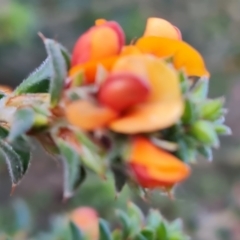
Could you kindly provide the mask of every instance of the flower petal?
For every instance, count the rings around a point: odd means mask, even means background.
[[[117,117],[117,113],[109,108],[97,106],[92,103],[83,100],[79,100],[69,104],[66,108],[66,117],[71,124],[88,131],[94,130],[103,127],[109,123],[111,121]]]
[[[115,65],[112,72],[118,72],[133,73],[148,80],[150,85],[150,90],[151,92],[148,99],[145,103],[137,105],[125,113],[121,118],[117,119],[110,123],[110,129],[117,132],[129,134],[134,134],[144,132],[149,132],[162,129],[172,125],[181,117],[183,110],[183,102],[178,77],[175,71],[166,64],[163,60],[150,56],[143,55],[141,56],[129,56],[121,58]]]
[[[185,42],[172,39],[164,38],[153,36],[146,37],[142,37],[137,41],[136,46],[144,53],[149,53],[161,58],[173,56],[173,62],[176,69],[184,69],[188,76],[196,76],[200,77],[205,76],[209,77],[209,73],[207,70],[203,59],[199,52]]]
[[[119,24],[113,21],[108,21],[104,22],[104,20],[99,20],[94,27],[91,28],[79,38],[75,46],[73,51],[72,62],[72,66],[87,62],[87,61],[98,60],[112,56],[116,55],[120,52],[123,45],[124,45],[125,39],[124,33],[122,29]],[[107,45],[106,43],[107,40]]]
[[[147,139],[143,137],[136,137],[133,141],[132,147],[130,151],[129,162],[131,165],[134,172],[136,178],[138,182],[144,184],[144,188],[145,187],[170,186],[184,180],[188,177],[190,173],[190,169],[188,166],[171,154],[155,146]]]
[[[163,37],[172,39],[181,40],[181,34],[178,28],[177,28],[169,22],[164,19],[160,18],[149,18],[147,21],[146,27],[145,29],[144,36],[152,36]]]

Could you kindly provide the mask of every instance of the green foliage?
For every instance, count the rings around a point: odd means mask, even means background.
[[[218,148],[220,145],[219,135],[227,135],[231,134],[231,130],[228,126],[224,125],[224,117],[226,113],[226,109],[224,109],[224,98],[208,99],[209,80],[205,78],[194,80],[190,80],[180,71],[179,77],[185,102],[184,112],[180,121],[175,125],[165,130],[164,129],[155,141],[166,140],[177,144],[176,149],[172,149],[162,146],[164,148],[173,152],[182,160],[186,162],[195,162],[199,154],[209,160],[212,160],[212,148]]]
[[[141,210],[136,205],[130,202],[126,211],[118,210],[117,213],[116,221],[121,224],[121,228],[114,229],[112,230],[107,221],[99,218],[98,223],[99,233],[98,231],[99,240],[124,240],[128,239],[135,240],[139,239],[154,240],[189,240],[190,238],[184,233],[182,221],[178,219],[172,222],[168,222],[157,210],[150,209],[146,218],[144,216]],[[53,219],[53,223],[51,231],[38,233],[36,237],[31,238],[31,240],[55,240],[59,239],[68,240],[92,240],[87,237],[85,232],[76,223],[71,221],[68,216],[60,216]],[[16,234],[14,234],[13,239],[14,240],[18,232],[26,230],[24,231],[27,236],[27,230],[23,224],[23,228],[17,228]],[[23,206],[15,212],[17,218]],[[26,223],[31,221],[30,220],[29,216],[26,216]],[[91,230],[95,232],[95,228]]]

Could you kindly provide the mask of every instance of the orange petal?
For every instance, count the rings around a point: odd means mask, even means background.
[[[99,238],[99,223],[98,216],[97,212],[93,209],[88,207],[82,207],[73,211],[70,216],[70,220],[90,239],[93,240],[98,240]]]
[[[205,76],[209,76],[209,72],[207,70],[203,59],[199,52],[185,42],[172,39],[162,38],[160,37],[150,36],[141,38],[137,41],[136,46],[144,53],[149,53],[161,58],[173,56],[173,62],[176,69],[184,69],[188,76],[198,76],[200,77]]]
[[[122,50],[120,54],[121,56],[134,55],[139,55],[143,53],[137,48],[137,47],[133,45],[128,45],[130,46],[124,46],[122,49]]]
[[[72,77],[82,71],[83,71],[85,75],[86,83],[93,83],[95,80],[95,78],[97,70],[98,65],[102,65],[106,70],[110,71],[117,60],[118,60],[119,56],[116,55],[111,57],[99,60],[91,61],[81,64],[79,64],[75,66],[70,69],[69,76]],[[120,54],[121,56],[130,55],[138,55],[142,54],[141,51],[135,46],[132,45],[128,46],[124,46]]]
[[[147,21],[146,27],[145,29],[144,36],[154,36],[168,38],[172,39],[181,40],[181,34],[179,34],[179,29],[178,29],[169,22],[163,19],[159,18],[149,18]]]
[[[122,46],[124,45],[125,39],[124,33],[122,29],[119,24],[113,21],[105,22],[102,19],[96,22],[97,25],[91,28],[79,38],[75,46],[73,51],[72,62],[72,66],[89,61],[99,60],[103,58],[107,58],[114,55],[118,54],[121,50]],[[107,45],[106,43],[107,40]]]
[[[66,112],[65,113],[69,123],[85,130],[91,131],[105,126],[106,125],[111,121],[117,117],[117,113],[109,108],[97,106],[89,102],[83,100],[79,100],[69,104],[66,108]]]
[[[164,183],[169,185],[177,183],[184,180],[188,177],[190,173],[190,169],[188,166],[171,154],[155,146],[147,139],[143,137],[138,137],[134,139],[132,147],[130,151],[129,161],[131,164],[145,168],[145,176],[141,171],[141,175],[136,176],[137,178],[144,177],[144,179],[137,179],[140,180],[145,180],[145,184],[149,184],[152,187],[158,183],[159,185]]]
[[[163,129],[172,125],[181,117],[183,110],[183,102],[177,73],[162,60],[152,56],[141,55],[143,56],[129,56],[121,58],[115,65],[112,72],[118,72],[133,73],[148,80],[150,85],[150,90],[151,92],[148,99],[145,103],[137,105],[125,113],[122,117],[111,122],[110,127],[113,131],[129,134],[134,134],[144,132],[149,132]]]
[[[118,58],[118,56],[114,56],[112,57],[107,58],[97,61],[91,61],[83,64],[77,65],[70,70],[69,75],[71,77],[75,76],[77,74],[82,71],[83,71],[84,75],[85,75],[86,83],[94,83],[98,66],[98,65],[102,65],[106,70],[110,71],[112,67]]]

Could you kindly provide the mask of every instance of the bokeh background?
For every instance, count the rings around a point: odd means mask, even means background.
[[[111,220],[116,207],[124,208],[127,200],[133,198],[146,210],[151,205],[160,209],[163,214],[169,219],[180,217],[184,219],[187,230],[194,240],[240,240],[240,111],[239,107],[240,101],[240,0],[235,0],[113,0],[0,0],[0,84],[17,85],[47,57],[41,39],[36,35],[39,31],[51,38],[55,38],[71,50],[75,41],[80,34],[94,23],[95,18],[104,18],[118,21],[125,30],[128,41],[142,35],[147,18],[152,16],[165,18],[181,29],[184,39],[200,51],[204,57],[211,73],[210,96],[226,96],[228,109],[227,122],[232,128],[234,136],[222,138],[222,147],[214,153],[214,160],[211,164],[202,158],[193,169],[193,174],[185,183],[178,187],[176,194],[176,200],[172,201],[156,192],[150,198],[150,203],[144,202],[126,188],[117,200],[111,182],[100,181],[93,176],[89,176],[87,181],[72,200],[66,203],[62,203],[62,171],[61,166],[51,159],[37,146],[34,151],[34,155],[30,170],[12,197],[9,196],[11,186],[6,165],[2,161],[0,168],[0,229],[10,233],[14,232],[18,227],[27,228],[33,234],[48,230],[53,216],[70,210],[79,205],[89,205],[97,208],[101,216]],[[17,216],[17,221],[12,220]]]

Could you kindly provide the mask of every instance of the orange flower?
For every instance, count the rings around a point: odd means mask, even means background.
[[[111,130],[121,133],[132,134],[155,131],[171,126],[181,117],[183,109],[183,102],[178,78],[177,73],[162,60],[152,56],[142,55],[135,55],[131,56],[124,56],[117,61],[112,70],[112,73],[124,73],[133,74],[145,80],[150,87],[150,92],[147,99],[144,103],[137,104],[133,107],[126,109],[125,113],[115,120],[112,121],[109,126]],[[124,93],[122,97],[124,99]]]
[[[73,51],[72,62],[72,66],[75,66],[79,64],[85,63],[89,61],[94,61],[98,60],[119,54],[123,45],[125,41],[124,33],[122,29],[119,24],[113,21],[107,21],[101,20],[96,22],[96,26],[91,28],[79,38],[75,46]]]
[[[67,118],[70,123],[86,130],[93,130],[105,126],[116,132],[130,134],[134,134],[144,132],[150,132],[166,128],[174,124],[181,117],[183,110],[183,102],[177,73],[162,60],[153,56],[143,55],[130,55],[121,57],[115,64],[105,82],[103,82],[97,97],[101,106],[81,100],[72,103],[67,107],[66,114]]]
[[[170,187],[184,180],[189,176],[190,172],[190,168],[185,164],[181,161],[169,153],[155,146],[147,139],[143,137],[136,137],[133,141],[130,151],[128,163],[130,168],[130,172],[137,183],[141,185],[142,187],[151,189],[156,188]]]
[[[174,67],[178,70],[184,70],[188,76],[196,76],[200,77],[205,76],[209,77],[209,73],[207,70],[203,59],[197,50],[181,40],[182,39],[180,30],[169,22],[160,18],[148,18],[146,26],[144,36],[137,41],[135,45],[124,46],[124,33],[120,26],[115,22],[102,19],[98,19],[95,26],[91,28],[79,38],[74,48],[72,60],[72,67],[69,73],[70,79],[80,72],[83,72],[85,76],[85,83],[93,83],[96,77],[96,73],[99,65],[101,65],[108,71],[110,71],[119,57],[129,55],[152,54],[160,58],[173,57],[173,61]],[[107,44],[104,44],[106,40],[107,38]]]
[[[144,36],[154,36],[167,38],[172,39],[181,40],[182,38],[180,30],[169,22],[163,19],[159,18],[149,18],[147,21],[146,27],[145,29]]]
[[[93,209],[88,207],[82,207],[73,211],[70,216],[70,219],[89,239],[94,240],[98,240],[99,238],[99,225],[98,216],[97,212]]]

